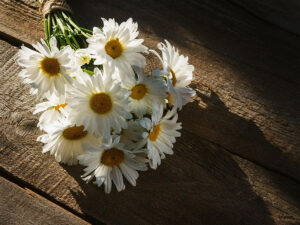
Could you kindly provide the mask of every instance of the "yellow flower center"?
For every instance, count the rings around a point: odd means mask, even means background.
[[[105,114],[109,112],[112,108],[112,102],[110,96],[104,93],[97,93],[92,96],[90,100],[90,106],[94,112],[98,113],[99,114]]]
[[[160,124],[159,124],[155,126],[154,125],[152,132],[149,133],[149,138],[151,141],[155,141],[157,138],[160,132]]]
[[[171,68],[170,70],[172,77],[172,84],[174,88],[175,86],[177,81],[175,73]]]
[[[54,109],[60,113],[60,111],[61,113],[60,108],[64,108],[67,104],[68,103],[62,103],[64,104],[59,104],[55,106],[54,105]]]
[[[57,76],[60,72],[60,65],[59,61],[55,58],[51,58],[45,57],[40,62],[40,68],[44,74],[48,75],[49,76]]]
[[[121,43],[118,38],[113,38],[111,39],[106,43],[104,48],[105,48],[106,53],[112,57],[114,59],[120,56],[121,56],[122,53],[124,49],[123,45]]]
[[[85,64],[89,64],[89,63],[91,59],[89,56],[82,56],[81,59],[80,63],[83,65]]]
[[[63,137],[69,140],[77,140],[82,138],[86,136],[88,132],[86,131],[84,131],[84,126],[76,126],[75,124],[75,126],[67,128],[63,131]]]
[[[132,91],[131,95],[129,96],[132,98],[138,100],[142,99],[148,92],[148,89],[146,85],[142,84],[137,84],[139,85],[134,86],[131,91]]]
[[[114,148],[107,150],[102,154],[101,159],[101,163],[107,166],[112,167],[117,166],[123,162],[124,160],[124,154],[121,150]]]

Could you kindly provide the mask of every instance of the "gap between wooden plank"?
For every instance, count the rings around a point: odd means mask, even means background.
[[[255,164],[262,167],[263,168],[273,172],[277,173],[290,179],[298,183],[300,183],[300,181],[289,175],[289,174],[284,173],[280,172],[282,171],[276,170],[263,164],[258,161],[247,158],[242,155],[227,148],[221,145],[220,144],[198,134],[193,133],[193,134],[198,136],[200,138],[215,145],[220,147],[222,149],[233,155],[235,155],[239,157]],[[6,33],[0,32],[0,39],[2,39],[14,46],[19,47],[23,44],[30,48],[34,50],[34,48],[30,45],[28,43],[24,42],[21,40],[11,36],[5,34]],[[191,132],[183,127],[183,129],[187,132],[192,134],[192,132]],[[2,34],[4,34],[4,38],[3,38]]]
[[[142,3],[138,1],[130,1],[138,11],[135,15],[135,20],[139,21],[141,35],[148,47],[156,49],[155,45],[165,37],[178,47],[182,53],[189,56],[189,60],[195,67],[194,80],[191,87],[202,91],[202,87],[217,96],[215,101],[210,101],[213,109],[210,115],[201,112],[197,109],[191,110],[193,102],[185,107],[180,117],[185,123],[185,128],[190,129],[195,133],[204,137],[252,161],[258,161],[263,164],[281,171],[300,180],[300,157],[299,153],[300,139],[298,110],[300,110],[299,103],[295,100],[300,97],[299,86],[299,75],[300,68],[297,62],[291,64],[299,54],[296,49],[300,48],[300,39],[274,26],[268,26],[264,23],[225,1],[189,1],[190,5],[183,1],[176,2],[166,1],[160,3],[153,1]],[[122,21],[131,15],[133,6],[126,2],[105,0],[100,3],[89,1],[82,4],[77,0],[73,0],[71,4],[76,15],[87,26],[100,23],[97,14],[107,18],[113,15],[117,15],[117,20]],[[200,121],[193,124],[188,112]],[[167,12],[161,15],[159,10]],[[179,32],[181,35],[172,35]],[[172,16],[176,18],[169,21]],[[205,115],[204,119],[199,116]],[[156,60],[152,58],[151,63]],[[240,56],[234,58],[230,56]],[[194,103],[194,108],[198,107]],[[106,6],[101,8],[102,4]]]
[[[255,161],[248,159],[237,153],[232,151],[231,150],[226,148],[221,145],[206,138],[191,132],[183,128],[184,131],[190,134],[196,135],[200,138],[214,145],[219,147],[226,152],[232,155],[240,157],[240,158],[250,162],[267,170],[274,173],[278,174],[287,178],[299,184],[300,184],[300,180],[295,179],[294,177],[290,176],[287,174],[280,172],[282,171],[275,170],[262,164],[257,161]]]
[[[1,39],[7,42],[13,46],[20,48],[23,44],[24,45],[29,48],[33,49],[32,45],[19,39],[8,34],[1,31],[0,32],[0,39]]]
[[[253,162],[257,162],[257,161],[249,159],[250,158],[244,157],[246,156],[238,153],[238,152],[230,150],[230,152],[233,152],[238,155],[243,157],[244,158]],[[218,143],[219,145],[224,147],[224,148],[229,150],[228,145],[227,147],[222,145],[219,144],[221,143]],[[215,143],[217,143],[216,140],[210,139],[209,140]],[[202,135],[199,135],[197,132],[197,135],[202,137]],[[259,163],[260,165],[264,165],[265,164]],[[271,167],[267,167],[265,168],[269,168]],[[206,137],[205,137],[206,139],[208,138]],[[31,8],[34,9],[36,8]],[[280,170],[275,170],[278,171]],[[286,172],[285,174],[287,174]]]
[[[274,5],[278,7],[278,5],[279,1],[275,2],[273,1],[265,2],[261,2],[262,4],[252,1],[254,2],[249,2],[250,4],[247,4],[247,1],[231,0],[229,0],[230,3],[241,9],[265,23],[275,26],[293,35],[300,36],[299,30],[299,26],[298,28],[296,28],[299,24],[299,20],[294,22],[296,22],[296,24],[295,25],[291,25],[292,21],[295,20],[296,13],[295,13],[298,8],[299,11],[300,7],[300,4],[296,5],[296,1],[283,3],[285,2],[283,1],[282,0],[283,6],[281,10],[281,15],[276,14],[277,16],[277,20],[274,20],[274,18],[267,18],[259,12],[259,8],[261,8],[261,10],[267,11],[271,9],[272,4],[276,4]],[[287,22],[285,18],[279,17],[282,16],[286,16],[289,14],[287,13],[292,13],[290,9],[294,9],[294,13],[289,16],[291,16]],[[251,9],[251,4],[251,3],[255,3],[254,4]],[[267,6],[263,7],[266,2]],[[256,6],[256,10],[252,8]],[[281,25],[283,24],[287,25],[285,26]],[[274,12],[273,15],[274,17]]]
[[[73,214],[50,201],[49,201],[38,194],[26,188],[23,188],[1,176],[0,177],[0,210],[0,221],[2,225],[6,224],[8,225],[17,224],[70,224],[76,225],[91,224],[86,221],[78,217]]]
[[[57,200],[53,197],[37,188],[24,180],[21,179],[17,177],[10,173],[0,166],[0,176],[26,190],[27,189],[41,196],[56,205],[57,205],[75,216],[76,216],[89,223],[94,224],[105,225],[105,224],[96,219],[89,215],[85,214],[84,215],[64,204],[63,204]]]
[[[198,134],[198,136],[199,136],[199,135]],[[248,161],[248,160],[247,159],[247,161]]]

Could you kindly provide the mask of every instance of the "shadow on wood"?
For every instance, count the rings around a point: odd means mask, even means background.
[[[207,132],[202,132],[198,127],[198,135],[219,145],[247,159],[252,160],[295,179],[300,180],[300,128],[299,106],[300,91],[299,87],[300,81],[300,59],[299,55],[300,47],[300,37],[287,32],[255,17],[240,7],[227,1],[210,1],[206,0],[196,1],[150,1],[132,0],[124,2],[119,0],[89,1],[84,4],[76,0],[70,3],[81,23],[90,28],[95,25],[102,26],[101,17],[109,18],[115,17],[118,23],[131,17],[138,22],[142,37],[150,48],[155,48],[156,44],[166,38],[173,44],[180,48],[180,53],[190,56],[190,61],[195,67],[193,87],[199,90],[207,88],[216,93],[233,114],[237,114],[236,121],[230,120],[236,127],[241,119],[252,120],[266,138],[270,144],[264,152],[260,142],[253,139],[256,135],[243,137],[239,135],[230,135],[211,128],[215,125],[214,121],[202,121],[206,126],[201,128]],[[230,129],[231,124],[227,124],[225,119],[220,118],[217,120]],[[243,145],[239,139],[232,139],[241,137],[247,141]],[[182,113],[182,121],[188,121],[190,117],[184,118]],[[233,131],[237,134],[241,133],[238,129]],[[261,154],[251,154],[257,150]],[[237,142],[241,146],[234,146]],[[280,156],[276,160],[274,155]],[[202,118],[198,118],[200,123]],[[254,146],[258,148],[254,151]]]
[[[175,146],[175,155],[167,157],[156,171],[150,170],[146,172],[141,172],[136,187],[131,187],[126,181],[126,191],[118,193],[114,187],[112,193],[108,195],[104,193],[103,188],[99,189],[94,185],[84,183],[79,177],[82,172],[82,167],[69,167],[63,166],[66,171],[77,180],[84,194],[70,190],[83,212],[95,215],[106,223],[139,224],[150,224],[154,221],[159,224],[274,224],[265,201],[253,189],[253,184],[249,183],[249,177],[245,172],[253,173],[239,167],[242,162],[217,145],[202,139],[189,131],[189,125],[183,120],[183,131]],[[200,93],[197,94],[207,103],[207,109],[200,108],[196,101],[192,110],[181,112],[189,114],[189,118],[193,118],[193,124],[200,130],[201,126],[197,118],[202,117],[202,123],[204,118],[217,120],[215,129],[222,129],[223,123],[218,122],[217,117],[227,120],[226,123],[231,123],[231,120],[244,131],[248,131],[249,135],[243,138],[256,138],[264,149],[270,148],[275,152],[279,152],[267,142],[261,132],[254,124],[241,118],[237,119],[235,114],[231,114],[213,91],[210,97],[206,97]],[[284,194],[295,201],[300,199],[296,189],[292,187],[281,187]],[[216,106],[221,107],[216,115],[214,111]],[[263,174],[251,174],[251,176],[261,176]],[[261,187],[266,188],[261,182]]]
[[[149,171],[141,174],[136,188],[128,186],[125,192],[106,195],[96,187],[81,181],[82,167],[61,167],[50,154],[44,155],[40,154],[42,145],[34,140],[41,132],[36,128],[37,117],[31,114],[35,103],[34,97],[29,95],[28,86],[23,85],[17,75],[20,71],[12,59],[18,50],[1,40],[1,87],[1,122],[0,143],[1,169],[27,182],[38,190],[79,213],[84,213],[106,223],[117,224],[150,224],[154,221],[159,224],[191,223],[197,224],[296,224],[300,219],[299,182],[280,175],[264,168],[270,168],[291,177],[299,178],[300,161],[299,157],[299,96],[299,36],[293,35],[251,16],[228,1],[150,1],[132,0],[128,1],[112,0],[95,1],[91,0],[83,2],[75,0],[70,3],[76,14],[85,25],[101,24],[100,17],[115,17],[119,22],[132,16],[140,24],[141,36],[149,47],[155,48],[156,43],[166,38],[179,47],[183,54],[190,56],[191,63],[196,66],[194,88],[198,90],[198,100],[201,99],[208,108],[202,109],[197,101],[186,106],[180,115],[184,125],[183,132],[175,147],[176,155],[168,157],[157,171]],[[1,26],[10,25],[9,29],[2,30],[27,42],[41,38],[42,29],[33,29],[40,26],[40,17],[34,8],[22,6],[24,1],[5,1],[1,6],[10,12],[1,14],[5,19]],[[246,160],[229,153],[225,149],[240,155]],[[246,159],[258,162],[263,166],[258,166]],[[22,32],[16,32],[17,27],[22,27]],[[202,94],[207,89],[210,95]]]
[[[101,220],[106,223],[125,224],[153,224],[154,220],[156,224],[246,224],[274,224],[267,209],[263,200],[253,191],[251,186],[247,181],[247,177],[239,167],[235,161],[231,159],[230,155],[222,153],[217,149],[208,148],[207,143],[195,142],[195,137],[190,137],[190,134],[183,134],[182,142],[191,143],[186,145],[179,142],[177,148],[184,147],[185,151],[178,152],[173,156],[169,157],[157,171],[149,171],[141,174],[136,187],[131,187],[126,182],[126,191],[118,193],[115,189],[108,195],[104,193],[103,188],[99,189],[95,186],[90,184],[86,184],[77,176],[83,172],[77,168],[65,168],[78,182],[85,194],[73,192],[73,195],[83,212],[95,215]]]
[[[243,64],[253,65],[253,67],[260,68],[275,75],[291,81],[300,84],[300,78],[299,74],[300,68],[299,60],[300,40],[300,36],[294,35],[286,32],[278,27],[268,23],[255,17],[245,10],[230,1],[223,0],[219,1],[202,0],[200,1],[191,0],[181,1],[151,1],[131,0],[126,2],[118,0],[90,1],[83,4],[78,0],[72,0],[70,4],[81,23],[91,28],[102,24],[101,17],[108,18],[115,18],[119,22],[126,20],[130,17],[139,22],[139,28],[143,33],[150,34],[154,32],[156,37],[166,38],[181,48],[185,47],[190,48],[192,44],[204,46],[222,55],[235,60]],[[197,54],[197,48],[190,49],[192,54]]]
[[[256,163],[265,162],[262,166],[272,170],[272,167],[278,168],[282,168],[285,174],[289,174],[291,178],[299,176],[299,165],[296,158],[290,157],[289,158],[282,154],[282,151],[268,142],[262,132],[252,120],[247,120],[232,113],[228,109],[215,92],[210,91],[210,97],[197,91],[197,97],[194,102],[190,103],[180,112],[179,117],[183,122],[183,128],[189,131],[202,137],[208,136],[213,143],[217,143],[222,139],[222,147],[225,147],[229,152],[232,149],[237,149],[232,153],[235,153],[242,157],[246,156],[247,159]],[[199,105],[202,105],[206,103],[206,108],[203,110],[199,110]]]

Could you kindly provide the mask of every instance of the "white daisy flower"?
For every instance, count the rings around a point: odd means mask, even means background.
[[[123,83],[125,88],[132,92],[129,97],[129,107],[134,114],[140,118],[147,113],[151,115],[152,108],[154,104],[163,104],[164,100],[167,96],[167,88],[165,83],[162,77],[141,75],[138,75],[137,81],[135,78],[129,78]]]
[[[129,119],[133,116],[129,113],[128,102],[128,98],[129,92],[122,89],[119,82],[117,82],[111,78],[111,73],[108,69],[102,72],[97,68],[95,68],[93,76],[86,76],[86,79],[84,83],[74,82],[73,88],[68,90],[69,95],[68,102],[72,110],[72,114],[70,114],[70,119],[78,125],[83,125],[89,133],[95,133],[98,137],[98,135],[107,137],[110,136],[112,129],[119,133],[123,129],[127,129],[127,123],[126,119]]]
[[[80,68],[78,68],[71,73],[70,74],[71,77],[75,80],[81,84],[84,84],[89,78],[90,77],[92,76],[86,73],[79,67]],[[73,84],[72,87],[69,88],[72,89],[75,84]]]
[[[57,120],[53,122],[45,127],[47,134],[42,135],[37,138],[37,140],[45,144],[43,147],[43,153],[50,152],[50,154],[55,156],[56,161],[63,163],[67,163],[69,165],[75,165],[78,163],[77,156],[83,153],[82,143],[89,143],[95,145],[100,144],[100,139],[92,135],[84,129],[84,126],[77,126],[64,119],[61,120]]]
[[[117,134],[120,136],[120,143],[124,144],[124,148],[131,150],[144,152],[143,151],[145,150],[142,149],[144,146],[145,145],[143,140],[142,135],[146,130],[140,125],[140,121],[138,120],[132,120],[128,121],[128,128],[126,129],[122,129],[121,133]]]
[[[182,106],[189,102],[191,97],[195,95],[195,91],[186,87],[192,82],[193,76],[194,66],[188,63],[188,57],[179,54],[178,50],[173,46],[165,39],[166,45],[163,43],[159,43],[158,46],[162,53],[162,57],[156,52],[152,50],[150,51],[158,56],[163,65],[163,71],[154,70],[152,75],[167,75],[171,82],[177,97],[177,104],[180,110]],[[170,88],[168,92],[171,92]]]
[[[122,71],[126,71],[131,69],[131,65],[135,65],[141,67],[145,67],[145,57],[139,53],[147,52],[147,48],[142,44],[144,40],[142,39],[136,39],[138,35],[137,27],[138,28],[137,23],[133,23],[132,18],[129,18],[126,22],[122,22],[120,25],[116,23],[114,19],[102,19],[104,25],[102,30],[96,27],[93,28],[93,36],[86,40],[89,44],[88,48],[95,59],[95,65],[107,64],[110,68],[117,68]]]
[[[169,110],[163,118],[163,106],[160,104],[153,109],[152,120],[145,118],[141,121],[141,125],[149,131],[142,134],[147,144],[149,162],[151,168],[156,169],[161,163],[161,159],[165,159],[165,154],[173,154],[173,145],[176,141],[175,138],[181,135],[177,130],[181,129],[181,123],[177,123],[178,115],[176,112],[177,106],[173,107],[173,108],[170,112]]]
[[[168,106],[171,107],[174,105],[175,105],[179,104],[177,103],[177,99],[178,97],[170,79],[167,79],[167,86],[168,88],[167,97],[166,101]]]
[[[42,130],[44,130],[48,124],[51,124],[52,122],[57,120],[61,118],[66,118],[69,114],[71,110],[66,101],[65,95],[62,95],[58,96],[54,94],[52,94],[48,99],[47,97],[47,101],[40,103],[36,105],[33,114],[37,114],[38,113],[43,112],[39,118],[39,122],[37,126]]]
[[[69,73],[72,69],[72,61],[73,51],[70,46],[67,46],[60,51],[57,47],[57,43],[55,37],[50,38],[50,50],[49,48],[43,39],[41,39],[41,43],[33,44],[33,47],[37,50],[35,51],[30,49],[24,46],[22,46],[18,53],[16,61],[20,66],[24,68],[19,75],[24,79],[24,83],[28,83],[32,85],[31,93],[36,94],[40,97],[43,97],[48,94],[65,94],[65,84],[72,84],[72,79],[69,75]]]
[[[119,143],[120,137],[117,137],[113,140],[111,137],[106,144],[103,143],[98,146],[93,146],[85,144],[83,146],[85,151],[83,155],[78,156],[79,163],[82,165],[87,166],[84,170],[86,172],[82,176],[87,183],[95,177],[96,179],[95,183],[99,187],[101,187],[103,183],[106,194],[111,192],[112,180],[119,192],[125,189],[123,178],[123,174],[132,186],[136,186],[136,181],[139,175],[137,170],[142,171],[147,170],[146,162],[148,161],[145,158],[137,156],[130,151],[123,148],[122,144]]]
[[[74,56],[74,61],[75,65],[81,66],[87,64],[89,64],[91,60],[91,55],[90,55],[88,50],[86,49],[79,49],[75,51]]]

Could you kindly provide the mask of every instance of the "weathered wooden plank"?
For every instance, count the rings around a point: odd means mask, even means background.
[[[142,2],[133,0],[129,1],[108,0],[99,2],[89,1],[82,5],[79,0],[70,2],[77,16],[83,24],[90,27],[101,22],[99,17],[116,17],[119,22],[132,16],[139,22],[141,33],[148,47],[155,48],[156,43],[166,38],[179,47],[182,52],[190,57],[191,63],[195,65],[195,79],[192,86],[199,91],[197,101],[185,107],[180,117],[184,123],[184,127],[204,138],[220,145],[232,152],[270,168],[281,172],[300,180],[300,105],[298,100],[300,96],[300,66],[299,61],[300,37],[293,35],[278,28],[264,23],[227,1],[152,1]],[[150,56],[152,67],[159,64]]]
[[[142,173],[137,187],[118,194],[105,195],[95,187],[83,183],[78,177],[81,172],[81,167],[62,167],[49,156],[40,154],[41,146],[35,142],[39,130],[35,129],[37,118],[30,114],[33,104],[33,98],[28,96],[28,88],[22,85],[16,75],[19,70],[10,59],[17,50],[6,44],[1,47],[1,81],[0,98],[1,126],[0,166],[7,171],[24,180],[80,213],[85,213],[105,222],[115,224],[150,224],[154,221],[159,224],[180,224],[184,223],[211,224],[221,223],[228,224],[292,224],[299,221],[299,185],[288,179],[268,171],[236,156],[226,153],[220,145],[233,152],[299,179],[299,115],[299,94],[298,85],[290,82],[299,82],[297,58],[299,47],[299,38],[260,23],[232,6],[220,7],[225,2],[203,1],[188,5],[183,2],[166,1],[162,2],[118,1],[87,1],[83,4],[73,0],[72,5],[80,19],[89,26],[100,21],[100,16],[115,17],[120,21],[131,16],[140,23],[141,34],[146,40],[147,45],[152,47],[165,36],[182,49],[183,53],[191,56],[192,63],[196,65],[196,81],[192,84],[199,91],[197,100],[185,108],[181,114],[185,129],[183,135],[176,146],[176,155],[166,160],[164,165],[157,171]],[[20,13],[13,8],[5,8],[5,16],[1,11],[0,15],[14,19],[1,24],[0,30],[30,43],[32,37],[39,39],[42,35],[42,26],[36,26],[13,33],[13,28],[33,21],[25,16],[21,20],[17,20]],[[17,10],[31,10],[31,5],[18,1],[10,1],[12,6],[18,4]],[[153,67],[158,62],[150,58]],[[11,28],[3,31],[2,26]],[[196,134],[209,141],[201,140]],[[197,118],[196,122],[189,119]]]
[[[24,1],[18,1],[2,0],[0,3],[0,31],[5,34],[9,36],[15,37],[27,43],[31,43],[35,42],[40,39],[43,35],[43,22],[41,18],[40,14],[38,14],[38,5],[37,1],[26,0]]]
[[[282,28],[288,30],[297,34],[300,34],[300,16],[299,12],[300,8],[300,2],[297,0],[291,0],[287,1],[279,0],[266,0],[262,1],[256,0],[231,0],[238,5],[262,19],[270,22],[281,27]]]
[[[2,177],[0,177],[0,223],[3,225],[26,224],[47,224],[51,225],[56,224],[70,224],[78,225],[89,224],[81,219],[37,194],[28,189],[24,189],[9,181]]]
[[[221,224],[293,224],[300,220],[300,204],[299,183],[290,179],[267,170],[237,156],[231,154],[221,147],[198,137],[194,133],[184,130],[175,147],[175,155],[167,158],[158,170],[141,173],[136,187],[131,187],[126,182],[126,191],[119,193],[114,190],[109,196],[95,186],[84,183],[79,176],[82,172],[82,166],[69,167],[58,164],[52,156],[41,154],[41,144],[34,141],[40,132],[36,129],[37,117],[31,114],[35,102],[34,97],[29,95],[27,86],[23,85],[17,75],[20,70],[15,64],[13,59],[18,49],[5,42],[0,40],[0,84],[0,110],[1,114],[0,127],[0,167],[17,178],[25,181],[56,200],[80,213],[88,215],[102,222],[110,224]]]
[[[222,61],[220,55],[233,59],[240,64],[245,64],[276,76],[282,77],[287,80],[294,81],[300,83],[299,71],[300,67],[298,62],[299,58],[298,52],[300,48],[299,40],[299,36],[291,34],[279,28],[264,22],[254,17],[239,7],[226,0],[213,1],[209,0],[163,1],[150,1],[144,2],[137,0],[131,0],[126,2],[117,0],[105,0],[100,2],[94,1],[87,1],[83,5],[80,0],[69,1],[74,10],[76,15],[82,23],[89,27],[101,23],[100,17],[115,17],[119,22],[131,17],[139,22],[141,33],[151,37],[161,39],[166,38],[174,42],[190,55],[194,58],[210,58],[207,49],[211,50],[218,53],[218,61]]]
[[[246,13],[240,8],[225,1],[193,1],[175,2],[167,1],[159,2],[153,1],[141,2],[136,0],[126,1],[115,0],[98,2],[87,1],[83,4],[79,1],[70,2],[77,16],[82,23],[89,27],[100,23],[100,17],[115,17],[120,21],[132,16],[139,22],[142,37],[146,39],[146,45],[152,48],[165,37],[180,48],[183,54],[190,56],[190,61],[196,66],[195,79],[192,85],[198,92],[198,97],[194,103],[187,106],[182,112],[180,117],[184,123],[184,127],[202,137],[220,145],[234,153],[265,166],[300,180],[300,105],[298,99],[300,98],[299,77],[300,68],[299,64],[300,38],[261,21]],[[38,19],[37,9],[35,18],[22,18],[22,22],[14,19],[20,14],[2,5],[3,10],[11,12],[4,16],[11,26],[24,27],[24,23],[36,24]],[[37,26],[32,30],[22,30],[24,34],[12,33],[25,42],[33,41],[27,37],[39,39],[42,35],[42,26]],[[22,3],[18,2],[19,6],[18,10],[24,14],[32,3],[24,1],[28,3],[21,8]],[[159,64],[151,55],[149,60],[152,67]],[[11,5],[15,5],[14,0],[7,0]],[[2,22],[3,30],[8,30]],[[190,118],[198,118],[192,122]]]

